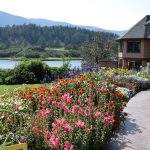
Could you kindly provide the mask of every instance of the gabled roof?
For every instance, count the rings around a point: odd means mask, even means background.
[[[117,40],[126,39],[143,39],[145,38],[150,39],[150,15],[148,15],[146,16],[135,25],[128,31],[122,36],[117,39]]]

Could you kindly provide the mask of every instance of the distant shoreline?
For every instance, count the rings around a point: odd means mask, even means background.
[[[0,58],[0,60],[10,60],[14,61],[12,60],[17,61],[21,61],[27,59],[41,59],[43,61],[57,61],[70,60],[82,60],[82,58],[71,58],[67,57],[63,58],[56,58],[52,57],[48,58],[18,58],[20,57],[16,58],[11,58],[7,57],[9,58]]]

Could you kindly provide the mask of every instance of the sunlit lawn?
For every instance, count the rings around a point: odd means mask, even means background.
[[[20,88],[18,87],[23,88],[24,86],[25,85],[0,85],[0,95],[4,94],[6,92],[4,91],[10,92],[14,90],[16,88]],[[45,86],[41,84],[27,84],[26,86],[31,87],[29,88],[36,87]]]

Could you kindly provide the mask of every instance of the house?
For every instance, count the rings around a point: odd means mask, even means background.
[[[146,67],[148,63],[149,61],[150,63],[150,15],[147,15],[135,25],[126,33],[122,36],[117,39],[117,40],[119,43],[119,47],[118,62],[118,66],[122,68],[135,69],[139,69],[140,67],[141,66]]]

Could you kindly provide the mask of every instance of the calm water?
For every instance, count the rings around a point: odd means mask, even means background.
[[[12,69],[18,64],[19,64],[20,61],[5,60],[0,60],[0,68],[3,69]],[[63,65],[63,61],[43,61],[45,62],[50,66],[55,67],[59,67]],[[74,60],[70,61],[71,68],[77,67],[81,67],[81,60]]]

